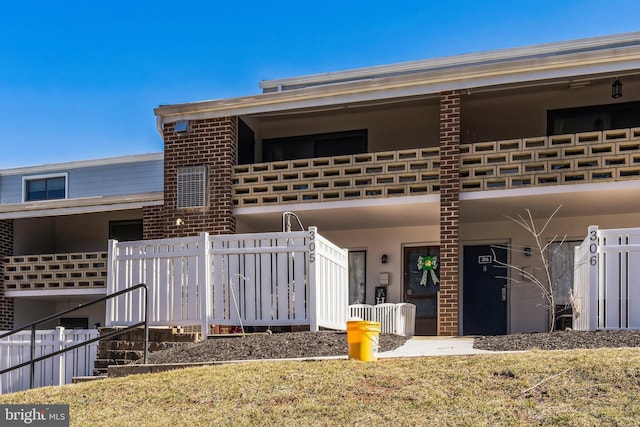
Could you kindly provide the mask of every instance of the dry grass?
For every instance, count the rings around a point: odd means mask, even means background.
[[[374,363],[340,360],[305,362],[254,362],[188,369],[159,374],[134,376],[55,388],[44,388],[0,397],[0,403],[70,403],[71,424],[85,426],[200,426],[223,425],[241,426],[346,425],[469,425],[637,425],[640,415],[640,349],[599,349],[595,350],[549,351],[489,355],[386,359]]]

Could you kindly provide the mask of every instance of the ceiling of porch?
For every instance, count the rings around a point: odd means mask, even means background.
[[[542,187],[519,190],[499,190],[465,193],[461,194],[460,219],[461,223],[482,223],[503,221],[509,216],[525,215],[528,208],[537,219],[549,217],[558,207],[562,206],[556,216],[561,218],[606,216],[613,214],[631,214],[640,213],[640,181]],[[344,230],[390,228],[415,226],[438,225],[440,216],[439,196],[399,198],[402,200],[377,199],[345,203],[339,202],[302,205],[283,205],[267,209],[236,209],[238,232],[277,231],[282,230],[282,214],[287,211],[293,211],[299,216],[304,227],[315,226],[322,230]],[[297,229],[297,225],[292,222],[292,228]]]

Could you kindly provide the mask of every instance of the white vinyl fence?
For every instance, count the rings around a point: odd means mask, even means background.
[[[128,242],[111,241],[109,251],[108,294],[145,282],[149,289],[150,325],[176,326],[183,325],[200,325],[204,334],[215,325],[236,326],[271,326],[310,325],[311,330],[316,331],[321,327],[336,329],[345,329],[348,293],[348,252],[336,246],[318,234],[314,226],[307,231],[251,234],[211,235],[204,233],[196,237]],[[125,326],[141,321],[143,305],[140,296],[133,293],[107,301],[106,326]]]
[[[599,230],[597,226],[590,226],[587,236],[581,245],[575,249],[573,300],[573,328],[579,330],[614,329],[640,329],[640,228]]]
[[[373,306],[366,304],[355,304],[349,306],[349,318],[356,318],[369,321],[381,322],[381,333],[390,333],[410,337],[415,334],[415,317],[416,309],[415,305],[408,303],[400,303],[396,304],[390,303],[386,303]]]
[[[99,343],[95,342],[35,363],[34,387],[69,384],[74,376],[92,376],[97,350]],[[89,330],[67,329],[59,327],[54,330],[36,330],[35,357],[37,358],[79,343],[98,337],[98,330],[94,329]],[[0,340],[0,371],[31,360],[31,331],[26,330],[4,338]],[[26,366],[0,375],[0,393],[9,393],[30,389],[30,365]]]

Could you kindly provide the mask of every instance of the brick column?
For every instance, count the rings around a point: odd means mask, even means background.
[[[13,224],[12,220],[0,220],[0,330],[9,330],[14,328],[14,306],[12,298],[6,298],[4,295],[4,258],[12,255],[13,247]]]
[[[440,93],[440,290],[439,313],[439,335],[454,336],[458,334],[459,302],[459,197],[460,187],[459,183],[460,165],[460,94],[456,91]]]
[[[236,161],[237,141],[237,119],[232,117],[191,120],[188,135],[177,135],[174,131],[175,123],[167,123],[164,127],[164,206],[160,209],[146,209],[144,217],[145,236],[159,237],[162,232],[164,238],[170,238],[196,235],[204,231],[214,234],[231,234],[235,232],[235,219],[232,212],[233,167]],[[177,172],[180,167],[207,165],[207,206],[203,208],[177,209]],[[161,212],[162,223],[158,223],[153,217]],[[175,223],[178,218],[182,219],[182,224]]]
[[[143,208],[143,239],[146,240],[160,239],[164,238],[165,233],[164,226],[165,223],[163,215],[163,206],[148,206]]]

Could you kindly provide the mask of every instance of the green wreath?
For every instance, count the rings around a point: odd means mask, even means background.
[[[421,286],[427,286],[427,275],[431,276],[433,284],[435,285],[439,283],[439,279],[434,271],[438,268],[438,258],[435,256],[425,256],[418,258],[417,265],[418,269],[423,272],[422,277],[420,283]]]

